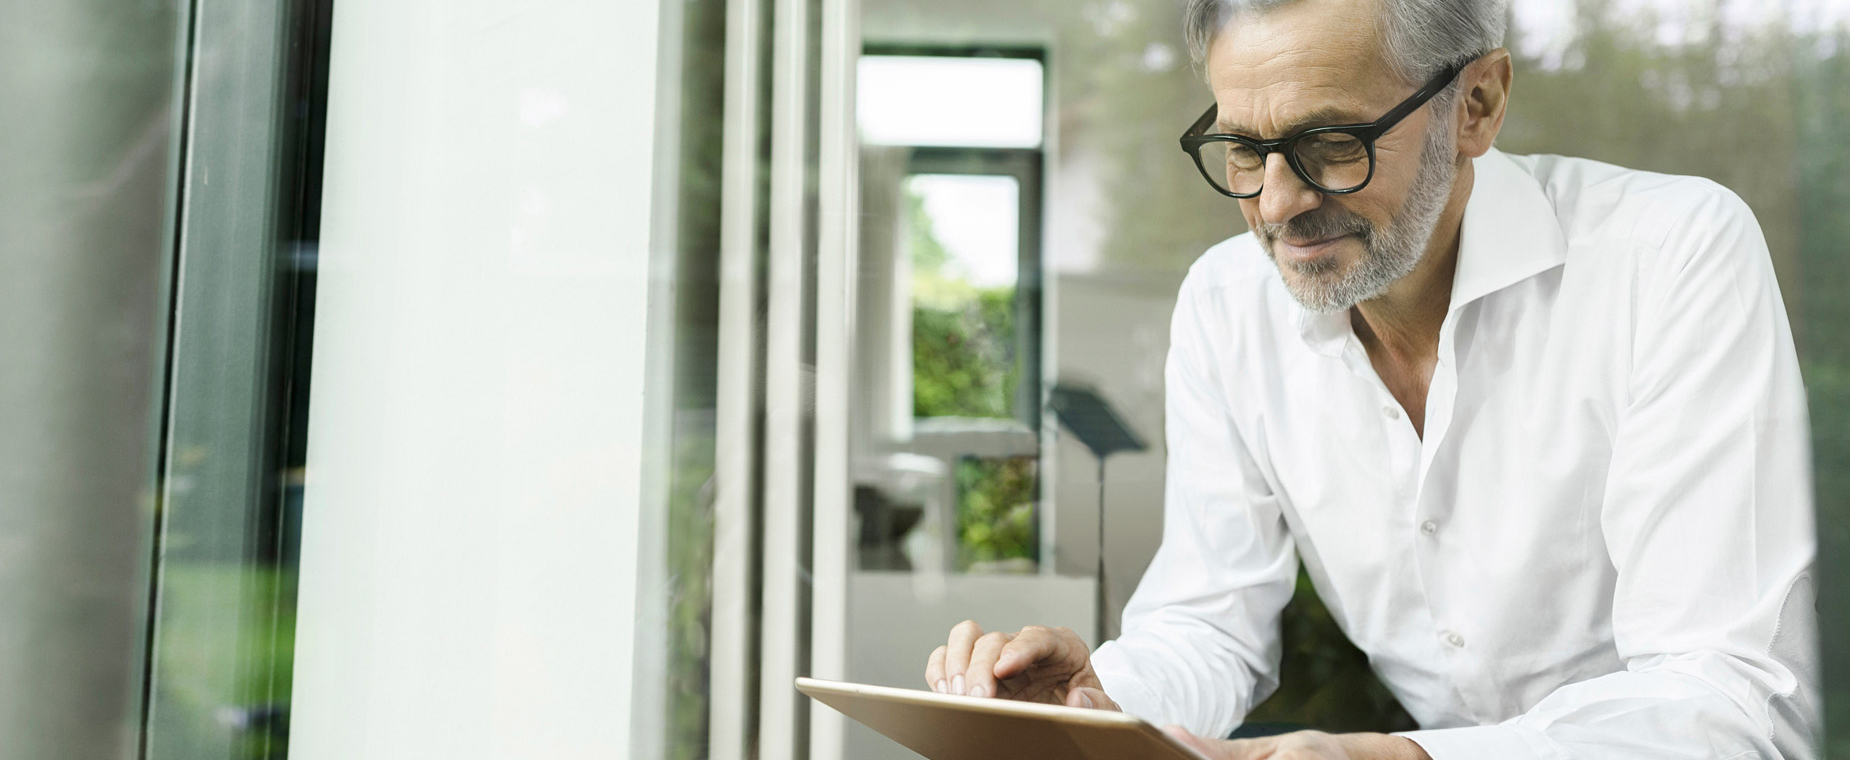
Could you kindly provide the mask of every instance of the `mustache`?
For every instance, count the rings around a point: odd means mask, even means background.
[[[1326,208],[1300,214],[1283,223],[1266,223],[1255,228],[1255,232],[1268,243],[1284,236],[1299,240],[1323,240],[1344,235],[1357,234],[1365,244],[1372,239],[1375,233],[1374,225],[1359,215],[1345,210]]]

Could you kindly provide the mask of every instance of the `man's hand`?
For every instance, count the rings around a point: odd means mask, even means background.
[[[927,686],[937,693],[1000,698],[1088,708],[1119,710],[1118,705],[1107,696],[1090,664],[1088,647],[1071,629],[1030,626],[1014,634],[1002,632],[985,633],[975,621],[965,621],[952,628],[947,645],[939,647],[930,655],[925,675]]]
[[[1175,725],[1164,730],[1211,760],[1432,760],[1418,744],[1406,738],[1374,733],[1330,734],[1313,731],[1303,731],[1271,737],[1234,740],[1210,740],[1197,737]]]

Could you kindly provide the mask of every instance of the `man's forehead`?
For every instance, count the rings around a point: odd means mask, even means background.
[[[1255,135],[1263,131],[1286,133],[1313,126],[1369,121],[1379,115],[1367,113],[1376,96],[1395,90],[1398,80],[1387,70],[1374,19],[1379,10],[1374,0],[1301,0],[1264,11],[1237,14],[1214,38],[1205,61],[1208,82],[1220,107],[1219,130]]]
[[[1363,115],[1359,110],[1337,105],[1326,105],[1305,110],[1286,108],[1268,118],[1260,119],[1232,110],[1221,113],[1211,132],[1228,133],[1257,137],[1268,137],[1265,132],[1277,132],[1278,138],[1311,128],[1341,124],[1366,123],[1375,117]],[[1265,121],[1264,126],[1254,122]]]

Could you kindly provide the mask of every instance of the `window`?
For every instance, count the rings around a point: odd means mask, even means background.
[[[903,287],[890,338],[910,351],[886,354],[905,364],[891,373],[902,380],[881,403],[911,412],[888,432],[887,445],[937,459],[947,471],[944,481],[955,518],[918,523],[918,530],[948,530],[949,561],[956,570],[1034,570],[1039,557],[1040,491],[1037,474],[1042,378],[1040,199],[1044,67],[1037,51],[870,48],[858,64],[858,122],[870,156],[862,184],[897,183],[897,207],[875,209],[892,217],[897,233],[863,256],[890,256],[894,283],[877,283],[873,290]],[[884,537],[903,544],[904,535]]]

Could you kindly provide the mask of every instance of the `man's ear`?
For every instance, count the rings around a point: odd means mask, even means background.
[[[1466,68],[1460,77],[1460,96],[1457,100],[1457,117],[1463,119],[1458,135],[1458,149],[1465,157],[1474,158],[1482,155],[1490,149],[1501,127],[1506,111],[1513,76],[1510,55],[1507,49],[1499,48],[1486,54]]]

